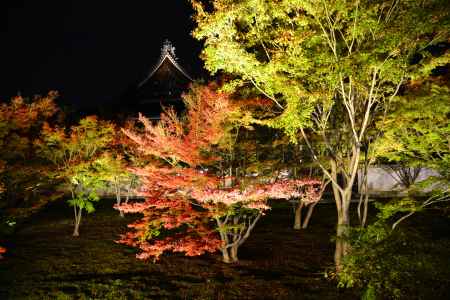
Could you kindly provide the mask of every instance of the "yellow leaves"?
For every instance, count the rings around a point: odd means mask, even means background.
[[[202,19],[204,19],[207,15],[207,13],[205,11],[204,6],[201,2],[201,1],[196,0],[192,0],[190,1],[193,9],[194,9],[195,13],[194,17],[197,22],[198,22]]]

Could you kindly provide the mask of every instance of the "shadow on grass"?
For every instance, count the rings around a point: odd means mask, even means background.
[[[221,263],[219,254],[189,258],[179,254],[164,255],[157,264],[140,261],[135,258],[136,250],[114,243],[120,234],[127,230],[126,225],[139,216],[128,216],[121,218],[116,210],[112,209],[113,200],[105,200],[100,203],[95,213],[83,217],[79,238],[71,237],[72,223],[72,210],[63,202],[53,203],[23,224],[7,245],[9,251],[6,259],[0,262],[0,299],[358,299],[353,290],[338,290],[335,282],[324,279],[324,269],[332,265],[333,246],[329,239],[334,232],[335,210],[331,203],[318,206],[309,229],[300,231],[293,230],[291,208],[287,205],[279,204],[257,225],[253,234],[240,250],[240,262],[234,266]]]

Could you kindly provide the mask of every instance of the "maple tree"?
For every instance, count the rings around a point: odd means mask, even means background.
[[[133,142],[126,136],[122,130],[115,130],[113,142],[110,146],[105,157],[106,159],[102,160],[103,166],[105,173],[105,179],[108,183],[108,187],[116,197],[116,205],[129,202],[130,197],[135,196],[135,191],[140,185],[139,179],[137,175],[131,172],[129,168],[146,165],[145,164],[147,160],[145,155],[142,155],[139,151],[135,151]],[[123,125],[124,130],[138,130],[135,119],[129,119]],[[124,217],[123,211],[120,211],[120,216]]]
[[[302,190],[301,196],[296,199],[295,208],[294,225],[294,229],[298,230],[302,228],[305,229],[308,227],[309,221],[312,215],[314,208],[321,198],[328,183],[317,179],[303,179],[299,185]],[[308,208],[306,215],[302,222],[302,212],[303,208]]]
[[[318,201],[303,201],[303,197],[309,198],[308,194],[312,197],[321,197],[325,189],[329,182],[325,176],[320,180],[313,178],[321,175],[314,162],[307,151],[303,150],[303,145],[294,145],[289,143],[288,137],[278,130],[253,124],[252,125],[240,130],[237,138],[232,150],[227,159],[229,164],[233,170],[228,171],[227,174],[236,174],[235,176],[245,180],[247,179],[249,175],[258,177],[258,179],[268,182],[273,182],[285,178],[299,179],[306,184],[299,184],[298,188],[302,190],[304,195],[295,199],[290,200],[294,207],[294,229],[307,228],[313,212]],[[262,112],[265,116],[273,115],[270,111],[272,107],[271,103],[259,103],[258,109],[263,104],[267,109]],[[261,115],[261,111],[255,111],[254,107],[247,107],[247,109],[251,109],[253,114]],[[303,222],[302,219],[302,214],[303,210],[307,210]]]
[[[233,91],[245,88],[265,96],[275,103],[278,114],[269,119],[261,119],[259,123],[284,130],[293,143],[297,143],[300,137],[306,143],[318,165],[331,182],[338,216],[335,262],[338,272],[350,247],[345,238],[350,225],[349,209],[353,188],[364,150],[380,135],[373,132],[374,121],[388,112],[389,104],[398,94],[403,84],[413,76],[419,64],[410,64],[413,59],[420,58],[420,64],[428,65],[436,63],[436,58],[425,53],[426,47],[448,40],[448,11],[440,0],[423,2],[411,1],[308,1],[285,0],[275,2],[259,0],[233,1],[216,0],[204,2],[192,1],[196,14],[195,19],[198,25],[193,35],[206,43],[202,55],[206,68],[213,73],[224,72],[229,75],[228,89]],[[310,132],[323,139],[328,161],[325,165],[319,160],[310,139]],[[448,57],[439,61],[440,65],[445,65]]]
[[[211,213],[212,218],[216,221],[222,243],[220,247],[224,263],[238,262],[238,248],[247,240],[260,217],[263,216],[270,207],[267,202],[268,199],[281,199],[300,198],[303,202],[308,204],[316,202],[320,200],[320,195],[317,188],[312,186],[319,183],[315,180],[283,180],[270,183],[258,183],[252,184],[242,190],[242,187],[211,190],[206,189],[193,192],[193,196],[201,202]],[[302,186],[306,189],[301,190]]]
[[[233,139],[230,135],[236,125],[231,123],[235,120],[245,119],[239,105],[231,100],[227,94],[218,92],[214,87],[193,86],[191,92],[183,97],[187,107],[186,118],[182,122],[171,108],[167,109],[157,124],[153,124],[140,114],[139,119],[144,127],[143,131],[125,130],[125,132],[136,144],[137,149],[154,158],[146,166],[132,169],[139,176],[142,184],[141,195],[147,197],[145,201],[115,206],[126,213],[142,213],[144,218],[128,226],[134,230],[124,234],[118,242],[137,247],[142,251],[136,257],[143,259],[152,258],[156,260],[164,251],[183,252],[189,256],[222,250],[223,262],[234,262],[238,260],[238,249],[247,239],[259,218],[268,210],[267,199],[300,196],[295,181],[269,183],[251,182],[223,176],[225,167],[223,157]]]
[[[450,164],[450,124],[449,120],[450,110],[448,103],[450,92],[448,85],[448,79],[443,76],[428,76],[427,72],[417,77],[408,85],[407,90],[402,96],[396,98],[392,105],[392,113],[384,121],[377,124],[384,134],[374,145],[374,153],[390,162],[399,163],[406,167],[407,172],[425,167],[434,170],[437,174],[419,182],[414,177],[405,183],[408,193],[406,198],[392,200],[384,206],[380,206],[380,215],[384,220],[393,219],[392,230],[406,219],[418,212],[430,207],[450,201],[450,192],[449,188],[450,178],[449,168]]]
[[[118,242],[138,247],[143,251],[136,257],[143,259],[153,258],[157,259],[164,251],[174,251],[183,252],[187,255],[199,255],[205,252],[215,252],[220,245],[220,241],[215,233],[211,229],[209,212],[193,201],[187,194],[190,189],[209,186],[213,188],[217,183],[217,179],[196,168],[203,164],[216,160],[206,151],[219,142],[222,133],[221,127],[224,117],[231,110],[229,101],[223,101],[226,95],[220,95],[207,88],[193,87],[194,91],[184,97],[187,108],[187,128],[177,117],[175,112],[169,108],[161,115],[161,119],[155,126],[147,119],[140,114],[139,119],[145,128],[141,133],[134,130],[125,130],[126,134],[136,143],[136,147],[144,154],[155,158],[145,166],[133,169],[134,173],[140,176],[141,185],[141,194],[147,198],[144,202],[124,204],[116,207],[124,212],[140,212],[145,216],[139,221],[128,226],[135,231],[126,233]]]
[[[0,206],[15,209],[20,206],[23,208],[19,214],[26,214],[28,210],[24,207],[35,207],[42,206],[46,198],[40,193],[46,186],[46,167],[39,159],[35,153],[33,146],[33,141],[38,137],[43,123],[53,117],[57,111],[54,100],[59,95],[55,92],[50,92],[45,96],[36,96],[31,99],[26,99],[20,96],[12,98],[10,102],[0,104],[0,188],[3,192],[0,197],[6,200]]]
[[[127,163],[122,155],[118,153],[112,154],[111,155],[110,150],[102,159],[98,161],[102,170],[102,176],[103,180],[107,182],[112,190],[116,199],[116,204],[119,205],[124,201],[126,203],[128,202],[132,189],[135,185],[136,181],[136,176],[129,172],[127,168]],[[120,211],[120,216],[123,217],[124,216],[122,211]]]
[[[35,211],[51,199],[42,193],[49,184],[46,174],[47,168],[38,158],[33,147],[33,142],[37,137],[44,122],[54,116],[57,110],[54,100],[59,95],[53,91],[44,96],[36,96],[31,99],[27,99],[17,95],[8,102],[0,104],[0,197],[1,201],[0,206],[2,210],[1,215],[8,214],[14,218],[22,218]],[[0,246],[0,259],[7,249]]]
[[[54,168],[51,172],[52,177],[59,182],[62,190],[70,192],[69,205],[73,206],[75,223],[73,236],[78,236],[83,209],[89,213],[95,210],[93,203],[99,200],[98,190],[106,187],[106,176],[109,176],[105,161],[109,159],[106,155],[106,151],[110,145],[113,139],[114,126],[110,122],[98,120],[94,115],[80,120],[78,125],[72,127],[68,130],[63,127],[52,127],[48,124],[44,124],[40,139],[34,143],[40,156],[46,159],[52,164]]]

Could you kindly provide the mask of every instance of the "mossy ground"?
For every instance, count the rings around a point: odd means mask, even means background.
[[[332,266],[333,244],[330,240],[334,232],[335,210],[333,204],[318,205],[307,230],[296,231],[292,229],[292,208],[286,203],[277,205],[260,221],[251,237],[240,249],[240,263],[233,266],[221,263],[219,253],[197,257],[185,257],[180,254],[165,255],[156,264],[137,260],[133,249],[114,243],[119,234],[126,231],[126,227],[136,216],[121,218],[116,210],[112,209],[113,201],[105,200],[99,204],[95,213],[83,216],[79,238],[72,237],[72,210],[62,201],[53,203],[22,225],[7,244],[8,254],[0,263],[0,299],[358,299],[353,290],[338,289],[335,282],[324,277],[325,270]]]
[[[72,237],[73,223],[72,209],[63,201],[54,202],[19,226],[5,245],[9,249],[4,259],[0,261],[0,299],[297,299],[359,299],[360,291],[347,289],[337,289],[335,281],[325,278],[325,272],[332,269],[334,246],[332,240],[335,229],[336,215],[333,203],[317,205],[309,229],[298,231],[292,229],[293,219],[292,209],[287,202],[275,202],[272,209],[257,225],[251,237],[240,249],[240,262],[235,265],[222,264],[219,253],[195,257],[185,257],[180,254],[165,255],[155,264],[135,259],[136,250],[113,242],[120,234],[127,230],[126,225],[139,216],[129,215],[122,219],[116,210],[112,209],[113,200],[102,200],[94,214],[83,216],[79,238]],[[421,234],[420,243],[438,242],[444,245],[449,242],[450,219],[432,212],[419,214],[407,220],[402,226]],[[450,267],[450,251],[444,250],[436,254],[443,268]],[[421,278],[418,273],[415,285],[425,284],[434,278]],[[450,294],[450,288],[442,286],[438,295]],[[448,278],[440,278],[442,282],[448,282]],[[438,276],[445,275],[449,272],[440,272]],[[422,298],[415,295],[409,295],[413,298]],[[374,217],[374,209],[369,216]]]

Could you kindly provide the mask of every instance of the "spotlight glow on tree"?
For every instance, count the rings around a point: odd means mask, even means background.
[[[128,130],[124,131],[143,153],[152,156],[155,160],[143,168],[136,168],[131,171],[140,176],[143,186],[141,194],[147,198],[144,202],[132,203],[115,206],[125,213],[142,213],[144,218],[128,226],[135,230],[124,234],[118,242],[139,248],[142,252],[136,256],[142,259],[152,258],[156,260],[164,251],[183,252],[189,256],[200,255],[206,252],[222,251],[223,261],[227,263],[238,261],[238,248],[245,242],[260,217],[270,208],[266,203],[269,198],[286,198],[303,196],[298,190],[298,186],[310,183],[301,181],[289,181],[266,183],[234,180],[234,186],[224,185],[225,179],[220,175],[222,142],[227,137],[229,121],[241,119],[244,113],[238,103],[232,101],[228,95],[217,92],[212,86],[206,87],[194,86],[190,94],[184,97],[187,108],[187,116],[185,122],[178,119],[174,111],[169,108],[161,117],[160,122],[155,125],[141,115],[139,119],[144,127],[143,133]],[[318,197],[311,193],[307,201],[317,201]]]

